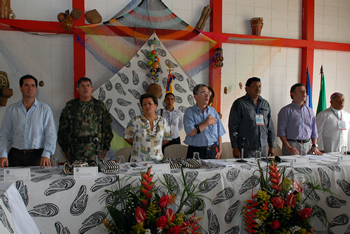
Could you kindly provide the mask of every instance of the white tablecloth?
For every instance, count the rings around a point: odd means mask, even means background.
[[[98,179],[75,179],[71,176],[64,175],[61,170],[32,168],[32,181],[18,181],[14,183],[20,194],[28,211],[42,234],[60,233],[107,233],[103,228],[102,219],[107,216],[106,203],[111,202],[110,199],[100,201],[105,189],[115,189],[114,183],[124,176],[123,174],[105,174],[99,173]],[[197,170],[189,169],[184,170],[187,182],[197,183],[202,194],[211,198],[213,203],[204,200],[205,208],[196,212],[197,216],[201,217],[202,233],[240,233],[243,229],[241,225],[241,211],[246,199],[250,199],[251,188],[253,179],[255,193],[259,188],[259,175],[256,171],[253,177],[253,171],[258,168],[251,162],[244,164],[235,163],[233,167],[228,167],[221,169],[210,170],[203,168]],[[287,168],[287,175],[298,180],[306,177],[303,173],[310,175],[320,183],[331,190],[337,197],[319,192],[313,193],[312,197],[316,204],[326,212],[331,223],[333,233],[343,233],[350,230],[349,226],[350,190],[350,165],[337,165],[332,161],[317,161],[309,165],[299,168]],[[167,179],[175,185],[175,193],[182,193],[181,172],[157,175],[158,179],[163,180]],[[132,179],[125,183],[124,187],[131,181],[139,181],[139,171],[130,170],[127,172]],[[320,223],[315,217],[314,224],[317,230],[322,230]],[[307,183],[303,189],[308,190]],[[0,231],[4,225],[0,223]],[[208,184],[203,183],[207,178]],[[9,210],[3,208],[7,214]],[[0,201],[2,207],[4,201]],[[162,184],[156,182],[158,186]],[[284,164],[289,165],[288,161]],[[189,209],[188,205],[185,209]]]

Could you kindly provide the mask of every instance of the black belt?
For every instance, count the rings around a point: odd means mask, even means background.
[[[31,154],[37,151],[42,150],[44,149],[31,149],[21,150],[13,147],[13,149],[14,149],[23,153],[24,154]]]
[[[294,141],[300,143],[306,143],[310,141],[310,139],[301,140],[295,139],[286,139],[289,141]]]
[[[218,147],[216,146],[218,145],[212,144],[214,145],[207,146],[203,146],[199,147],[195,146],[189,146],[191,147],[199,149],[206,150],[208,151],[213,149]]]

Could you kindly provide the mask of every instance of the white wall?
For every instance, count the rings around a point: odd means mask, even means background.
[[[38,88],[38,99],[51,105],[57,123],[61,111],[66,101],[73,98],[74,89],[73,78],[73,36],[66,35],[37,36],[25,33],[15,32],[0,32],[0,70],[7,72],[9,76],[11,86],[14,90],[14,96],[9,99],[9,105],[21,99],[21,95],[17,84],[21,75],[29,73],[45,81],[44,88]],[[227,119],[232,102],[237,98],[245,94],[244,87],[246,80],[252,76],[259,76],[262,80],[262,96],[270,102],[273,113],[273,118],[275,125],[278,111],[283,106],[290,102],[289,91],[291,85],[300,81],[300,72],[301,50],[290,48],[273,48],[261,46],[224,44],[224,66],[222,70],[222,108],[224,125],[227,131]],[[249,20],[253,17],[264,17],[263,36],[281,37],[297,39],[301,39],[301,10],[302,0],[223,0],[223,32],[228,33],[251,34]],[[315,0],[315,40],[325,40],[349,43],[349,18],[350,2],[346,0]],[[323,64],[326,80],[327,97],[335,91],[341,91],[347,96],[349,92],[349,80],[347,76],[350,72],[348,64],[350,53],[321,50],[315,50],[313,105],[317,106],[319,87],[319,68]],[[15,13],[18,19],[57,21],[57,14],[71,8],[71,0],[17,0],[11,2],[12,9]],[[177,15],[191,25],[195,26],[204,7],[209,4],[209,0],[164,0],[163,2]],[[128,4],[129,0],[85,0],[86,11],[94,9],[98,10],[105,22]],[[95,89],[113,75],[99,63],[88,53],[86,57],[87,67],[87,75],[93,77]],[[208,69],[193,77],[197,83],[208,83]],[[0,120],[2,120],[5,108],[0,109]],[[11,68],[13,64],[18,64],[17,71]],[[205,31],[209,31],[209,21],[207,21]],[[228,94],[223,94],[225,85],[228,89]],[[350,110],[350,101],[344,109]],[[241,81],[243,85],[243,90],[238,89]],[[60,147],[57,147],[57,154],[61,155]],[[228,142],[228,134],[223,139]]]

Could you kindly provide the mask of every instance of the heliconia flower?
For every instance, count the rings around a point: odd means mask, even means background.
[[[289,193],[286,198],[286,205],[287,207],[291,207],[294,208],[296,203],[296,199],[293,193]]]
[[[278,179],[280,176],[280,172],[275,173],[269,172],[270,176],[275,179]]]
[[[148,183],[144,181],[141,181],[141,182],[145,189],[150,190],[152,189],[155,184],[155,182]]]
[[[284,200],[280,197],[273,197],[271,200],[273,204],[273,206],[275,206],[277,208],[283,209],[284,204]]]
[[[274,184],[279,184],[281,180],[281,178],[277,179],[270,179],[270,181]]]
[[[145,220],[147,216],[146,215],[146,211],[139,207],[138,206],[135,210],[135,217],[138,224],[139,222],[139,224],[143,222],[145,221],[143,220]]]
[[[151,167],[149,167],[147,173],[146,173],[149,178],[151,171]]]
[[[274,161],[272,161],[269,167],[269,169],[275,173],[276,173],[278,169],[277,165],[274,164]]]
[[[154,175],[148,176],[146,175],[148,174],[141,173],[142,176],[145,181],[147,181],[147,183],[150,183],[152,180]]]
[[[279,190],[280,192],[282,188],[282,184],[278,185],[280,186],[277,185],[271,186],[271,188],[279,192]]]
[[[149,193],[149,191],[145,189],[141,188],[141,190],[140,188],[141,192],[145,195],[147,199],[150,199],[152,195],[152,193]]]
[[[145,206],[147,206],[148,202],[148,200],[140,199],[139,200],[141,203],[142,204]]]
[[[274,219],[271,223],[271,225],[270,225],[272,229],[276,229],[276,230],[280,228],[280,222],[275,220]]]
[[[159,199],[158,203],[161,208],[162,208],[166,207],[169,201],[169,195],[165,195],[167,196],[163,196]]]

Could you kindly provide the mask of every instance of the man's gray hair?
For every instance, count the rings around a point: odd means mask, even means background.
[[[203,84],[199,84],[195,86],[193,90],[193,95],[198,95],[198,92],[199,88],[204,87],[208,88],[209,90],[209,87],[207,85]]]
[[[337,96],[345,96],[343,94],[339,92],[336,92],[332,94],[330,98],[332,102]]]

